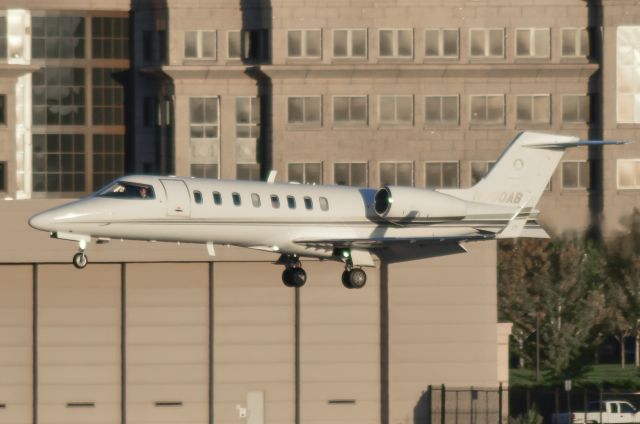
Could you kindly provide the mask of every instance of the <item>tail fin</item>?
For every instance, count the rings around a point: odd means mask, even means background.
[[[471,188],[459,190],[446,190],[447,193],[465,200],[488,204],[517,207],[522,210],[533,209],[538,202],[563,155],[566,148],[583,145],[606,144],[622,144],[622,142],[611,141],[582,141],[577,137],[529,132],[521,132],[509,145],[486,176]]]

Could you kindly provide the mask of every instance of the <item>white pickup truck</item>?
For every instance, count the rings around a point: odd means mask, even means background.
[[[640,411],[627,401],[615,400],[599,401],[587,403],[587,411],[572,411],[571,414],[567,413],[552,414],[552,424],[607,424],[640,423]]]

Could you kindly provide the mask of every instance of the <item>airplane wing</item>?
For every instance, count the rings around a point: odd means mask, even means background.
[[[460,243],[466,241],[473,241],[495,239],[495,234],[487,232],[469,236],[429,238],[399,238],[383,237],[360,239],[315,239],[295,240],[295,243],[308,247],[328,249],[333,248],[350,248],[355,263],[356,256],[364,264],[371,260],[362,260],[363,254],[370,258],[370,253],[374,254],[387,263],[395,263],[468,252]],[[371,261],[369,266],[374,266]]]

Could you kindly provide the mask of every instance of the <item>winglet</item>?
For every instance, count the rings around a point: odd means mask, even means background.
[[[272,184],[274,183],[277,175],[277,171],[275,170],[271,170],[267,178],[267,183]]]

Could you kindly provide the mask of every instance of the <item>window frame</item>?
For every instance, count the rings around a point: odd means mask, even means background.
[[[332,106],[333,128],[363,128],[369,126],[369,96],[365,94],[366,95],[332,95]],[[348,106],[349,118],[352,115],[351,111],[352,107],[352,99],[357,98],[365,98],[365,117],[364,121],[342,120],[336,120],[336,110],[335,106],[337,98],[345,98],[349,99]]]
[[[505,59],[505,27],[474,27],[469,29],[469,57],[472,59]],[[473,38],[472,33],[475,31],[483,31],[484,36],[483,55],[473,55]],[[490,36],[491,32],[496,30],[500,30],[502,32],[501,43],[501,55],[495,55],[491,54],[491,38]]]
[[[497,94],[469,94],[469,121],[470,125],[491,126],[504,126],[506,123],[506,97],[504,93]],[[502,100],[502,116],[501,120],[491,121],[487,119],[485,120],[475,120],[473,117],[473,99],[477,97],[485,97],[485,115],[488,119],[489,115],[489,110],[488,103],[490,97],[500,97]]]
[[[331,57],[336,60],[342,61],[347,60],[364,60],[368,59],[369,53],[369,29],[365,27],[366,28],[336,28],[332,29],[332,42]],[[353,31],[364,31],[365,35],[365,43],[364,47],[365,51],[363,56],[353,56]],[[336,56],[335,52],[336,40],[335,35],[337,31],[347,31],[347,54],[344,56]]]
[[[321,127],[323,124],[323,95],[307,95],[295,96],[287,96],[287,125],[291,127]],[[303,99],[303,109],[302,113],[303,117],[303,122],[290,122],[290,109],[289,102],[293,99]],[[306,121],[306,99],[315,99],[319,99],[319,121]]]
[[[405,27],[403,28],[379,28],[377,42],[378,40],[378,58],[381,60],[410,60],[414,58],[415,54],[415,32],[413,27]],[[399,55],[399,37],[400,31],[411,31],[411,53],[408,55]],[[383,55],[381,52],[381,36],[383,31],[392,31],[392,55]]]
[[[380,127],[407,128],[413,127],[415,123],[415,100],[413,94],[380,94],[378,97],[378,124]],[[411,116],[409,121],[398,121],[398,98],[411,98]],[[396,119],[393,121],[382,121],[382,102],[383,98],[393,98],[394,102],[394,115]]]
[[[496,164],[496,160],[469,160],[469,187],[472,187],[484,179]],[[481,163],[486,166],[486,170],[481,178],[474,182],[473,181],[473,163]]]
[[[537,93],[535,94],[519,94],[515,96],[516,117],[516,123],[519,125],[526,125],[547,126],[552,123],[553,110],[552,109],[552,97],[550,93]],[[547,121],[536,121],[534,116],[535,108],[535,98],[541,98],[546,96],[548,103],[548,110],[549,112]],[[519,110],[518,106],[520,98],[530,98],[530,103],[532,120],[528,120],[520,119],[518,114]]]
[[[591,123],[591,98],[588,93],[576,94],[570,94],[569,93],[561,95],[561,121],[563,124],[574,125],[587,125]],[[565,106],[567,98],[571,97],[577,97],[579,100],[577,111],[578,116],[576,120],[565,120]],[[581,120],[581,113],[582,109],[580,103],[581,99],[587,102],[586,111],[587,115],[584,120]]]
[[[311,184],[313,185],[317,183],[313,182],[307,182],[307,165],[318,165],[320,172],[318,185],[322,185],[324,178],[323,161],[319,161],[317,162],[287,162],[287,181],[302,184]],[[302,165],[302,169],[303,181],[295,181],[291,180],[291,175],[290,169],[291,165]]]
[[[354,187],[369,187],[369,164],[367,161],[353,162],[347,162],[339,161],[333,163],[333,184],[339,185],[336,179],[336,165],[348,165],[349,179],[349,183],[345,186]],[[364,165],[365,169],[365,185],[361,186],[357,185],[353,185],[353,165]]]
[[[560,170],[561,175],[560,177],[562,190],[571,191],[587,191],[591,188],[590,173],[590,160],[562,160]],[[575,164],[577,167],[577,187],[569,187],[565,186],[565,169],[564,171],[565,164]],[[581,168],[580,164],[585,164],[585,168],[587,177],[587,183],[584,187],[579,184],[583,181]]]
[[[401,160],[397,161],[378,161],[378,178],[379,186],[383,186],[381,175],[382,174],[381,169],[383,164],[393,164],[395,167],[394,174],[395,172],[394,179],[394,184],[383,184],[386,185],[394,185],[398,186],[398,165],[403,164],[411,164],[411,184],[405,187],[415,187],[415,166],[414,161],[404,161]]]
[[[617,190],[640,190],[640,158],[618,158],[616,161],[616,186]],[[637,164],[634,166],[638,168],[638,172],[635,176],[636,184],[632,186],[622,186],[620,183],[620,167],[621,163],[626,163]]]
[[[432,27],[430,28],[424,28],[423,34],[424,38],[424,56],[425,60],[444,59],[449,59],[451,60],[460,58],[460,28],[450,27]],[[445,31],[455,31],[456,35],[456,53],[452,55],[445,54],[444,43],[444,35]],[[438,44],[438,55],[431,55],[427,54],[427,32],[437,32],[438,36],[437,40]]]
[[[423,97],[424,101],[424,125],[428,127],[431,126],[435,126],[439,127],[446,126],[460,126],[460,94],[451,94],[453,95],[445,94],[440,95],[434,94],[428,94]],[[441,119],[438,121],[432,121],[427,119],[427,99],[432,99],[435,98],[440,98],[440,115]],[[442,118],[444,115],[444,98],[456,98],[456,120],[443,120]]]
[[[322,28],[289,28],[286,33],[287,38],[286,47],[286,58],[289,60],[321,60],[323,57],[323,48],[324,40]],[[291,56],[289,48],[289,34],[296,31],[301,31],[301,52],[300,56]],[[308,33],[316,31],[319,33],[320,37],[319,42],[319,53],[317,56],[308,54]]]
[[[547,59],[551,58],[551,29],[548,27],[517,27],[514,31],[514,55],[516,59]],[[543,31],[547,33],[547,45],[548,53],[544,55],[537,54],[536,49],[536,31]],[[529,38],[529,54],[524,54],[522,55],[518,54],[518,31],[527,31]]]
[[[460,161],[456,160],[444,160],[440,161],[424,161],[425,171],[425,188],[434,190],[441,189],[457,189],[461,187],[460,174]],[[457,184],[453,187],[446,187],[443,185],[444,177],[444,171],[443,164],[456,164],[456,180]],[[436,187],[437,186],[429,186],[427,181],[428,175],[427,169],[429,165],[432,165],[437,163],[440,167],[440,185]]]
[[[563,59],[586,59],[590,57],[591,53],[591,40],[589,27],[562,27],[560,30],[560,57]],[[567,31],[574,31],[574,54],[565,54],[563,45],[564,35]],[[583,45],[582,38],[583,30],[586,37],[586,47]]]
[[[218,35],[216,29],[207,30],[209,29],[200,29],[198,30],[194,30],[184,31],[184,45],[183,56],[184,60],[189,61],[216,61],[218,54]],[[214,40],[213,44],[214,48],[214,56],[203,56],[204,46],[204,33],[213,33]],[[196,57],[187,56],[187,33],[196,33]]]

